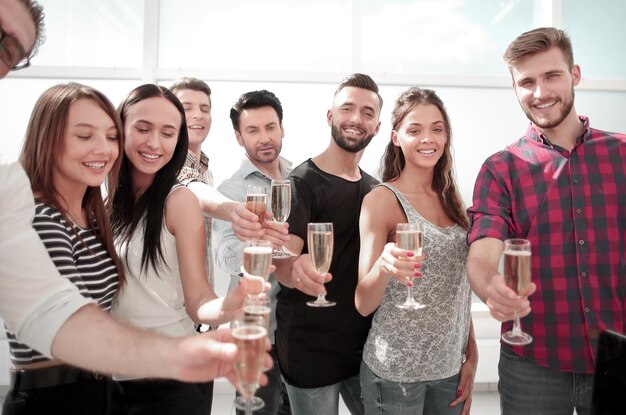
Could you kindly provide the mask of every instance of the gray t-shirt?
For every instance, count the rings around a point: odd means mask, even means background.
[[[395,279],[391,279],[386,288],[382,301],[373,318],[372,326],[364,349],[363,360],[376,375],[388,380],[398,382],[412,382],[445,379],[458,373],[462,364],[469,331],[471,298],[470,288],[465,269],[468,250],[465,240],[466,231],[458,225],[443,228],[426,221],[411,205],[404,195],[392,186],[386,183],[380,184],[395,193],[409,221],[420,223],[423,229],[423,252],[427,257],[421,269],[423,276],[415,281],[413,292],[416,301],[427,306],[418,310],[406,310],[395,307],[406,299],[407,287]]]

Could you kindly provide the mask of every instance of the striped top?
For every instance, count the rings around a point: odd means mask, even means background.
[[[53,262],[62,276],[69,279],[76,286],[84,297],[97,301],[101,308],[108,311],[110,309],[112,300],[118,289],[118,277],[115,265],[106,249],[91,229],[83,229],[72,223],[68,223],[56,208],[37,202],[33,222],[33,226],[44,244]],[[27,364],[47,360],[47,358],[27,345],[17,341],[14,334],[7,331],[9,342],[11,360],[15,364]]]

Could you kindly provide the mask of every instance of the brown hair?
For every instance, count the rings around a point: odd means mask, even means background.
[[[354,87],[368,90],[373,92],[377,94],[379,101],[379,110],[382,109],[383,104],[383,100],[379,93],[379,88],[375,81],[369,76],[365,74],[359,73],[355,73],[345,77],[339,84],[335,91],[334,96],[336,96],[340,91],[346,87]]]
[[[443,117],[445,131],[447,138],[442,156],[434,167],[432,188],[438,192],[445,212],[454,222],[466,229],[469,225],[462,200],[454,176],[451,148],[452,134],[448,113],[441,99],[433,90],[411,87],[402,93],[396,101],[391,118],[393,130],[397,130],[406,116],[418,105],[434,105],[439,109]],[[383,182],[389,182],[399,177],[406,163],[402,149],[390,140],[382,157],[380,173]]]
[[[45,39],[44,28],[45,30],[43,18],[44,19],[43,7],[35,1],[31,0],[19,0],[29,11],[31,15],[33,22],[35,26],[36,36],[32,48],[27,52],[31,58],[36,54],[40,45],[44,43]]]
[[[183,77],[176,81],[170,86],[169,90],[175,94],[181,90],[192,90],[202,92],[206,94],[209,100],[209,104],[211,104],[211,90],[207,83],[197,78],[191,77]]]
[[[570,69],[574,67],[574,61],[572,45],[569,36],[562,30],[551,27],[542,27],[526,32],[517,37],[508,47],[504,53],[503,58],[510,67],[514,66],[523,59],[541,52],[545,52],[554,47],[560,48],[567,62]]]
[[[124,281],[124,273],[121,263],[114,247],[108,209],[116,188],[123,156],[123,131],[121,122],[115,108],[105,95],[91,87],[75,83],[54,85],[44,92],[36,102],[30,118],[20,156],[20,161],[30,180],[32,190],[37,196],[38,200],[59,210],[69,224],[70,220],[61,202],[62,197],[54,187],[52,178],[55,164],[64,148],[64,139],[71,105],[82,99],[89,99],[98,104],[113,121],[117,130],[119,154],[112,167],[107,180],[108,196],[106,206],[103,200],[100,187],[88,187],[83,197],[82,206],[86,212],[88,224],[97,223],[93,229],[115,264],[121,286]]]

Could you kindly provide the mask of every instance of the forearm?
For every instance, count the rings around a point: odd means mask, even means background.
[[[76,312],[66,321],[58,332],[52,344],[52,352],[53,356],[73,365],[102,373],[113,373],[133,376],[171,378],[176,376],[174,365],[167,363],[172,361],[176,348],[174,339],[163,337],[156,334],[131,328],[114,320],[111,316],[94,305],[87,305]]]
[[[221,193],[215,188],[201,182],[193,182],[187,186],[196,196],[199,200],[200,206],[204,214],[220,220],[230,221],[230,214],[239,203],[228,198]]]
[[[473,322],[470,316],[470,324],[467,343],[465,349],[465,354],[466,360],[472,362],[477,366],[478,358],[478,351]]]
[[[379,306],[382,300],[386,288],[391,277],[388,275],[382,272],[380,261],[377,261],[368,274],[359,281],[355,294],[355,304],[357,309],[362,316],[367,316],[376,310]]]

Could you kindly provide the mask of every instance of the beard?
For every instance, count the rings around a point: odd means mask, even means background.
[[[524,107],[524,111],[528,119],[536,126],[543,129],[551,129],[556,127],[560,125],[567,117],[573,109],[574,102],[574,98],[575,94],[573,88],[570,96],[566,97],[564,101],[560,100],[558,101],[563,103],[562,109],[556,118],[551,119],[547,118],[539,117],[533,114],[530,108]]]
[[[332,123],[331,130],[331,135],[337,145],[342,149],[348,152],[353,153],[357,153],[364,149],[370,143],[373,138],[375,134],[373,133],[368,136],[366,136],[360,141],[353,143],[342,134],[341,128]]]
[[[262,163],[270,163],[276,160],[280,153],[282,148],[282,144],[277,146],[272,146],[274,151],[270,153],[268,150],[260,151],[255,150],[257,149],[247,149],[246,147],[246,152],[252,160]]]

